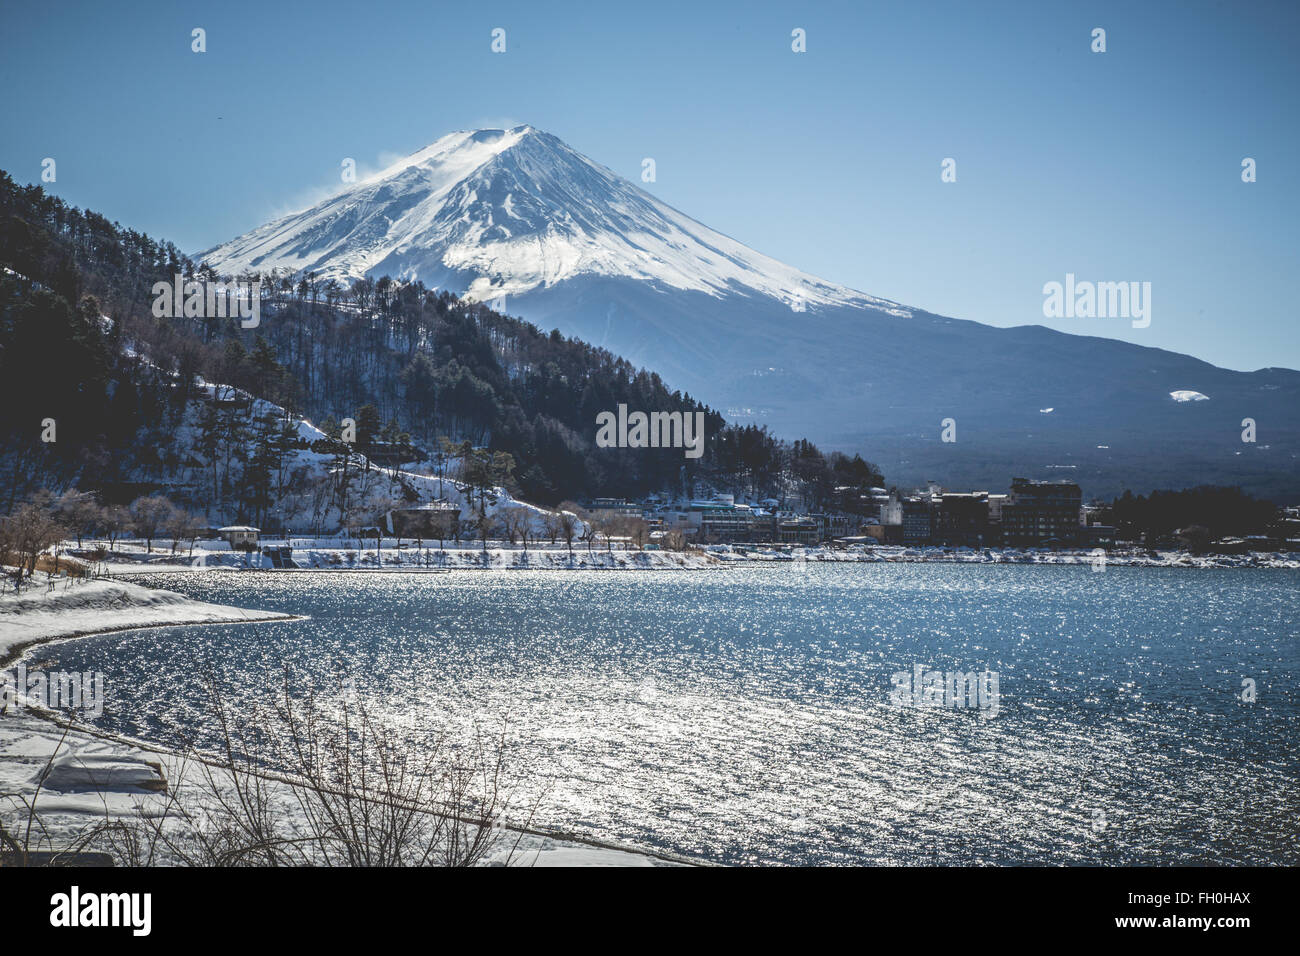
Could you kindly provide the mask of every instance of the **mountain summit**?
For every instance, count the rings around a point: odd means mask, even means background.
[[[881,308],[906,316],[902,307],[816,278],[763,255],[681,213],[550,135],[528,126],[454,132],[312,208],[281,219],[199,255],[229,273],[280,267],[348,281],[366,275],[423,280],[428,286],[452,287],[478,300],[520,295],[581,277],[625,278],[655,283],[672,290],[701,292],[717,297],[742,291],[770,296],[788,305],[798,295],[807,303]]]
[[[341,280],[387,275],[503,305],[508,312],[607,348],[721,410],[730,420],[768,425],[777,435],[806,435],[826,447],[862,450],[902,484],[937,478],[951,486],[1004,487],[1013,474],[1077,479],[1089,495],[1216,482],[1285,497],[1300,496],[1300,374],[1287,369],[1234,372],[1177,353],[1031,326],[1003,329],[935,315],[839,286],[774,260],[694,220],[541,130],[520,126],[452,133],[309,209],[279,219],[197,255],[224,275],[284,268]],[[1258,422],[1258,441],[1241,441],[1244,418]],[[1207,397],[1192,403],[1176,398],[1190,391]]]

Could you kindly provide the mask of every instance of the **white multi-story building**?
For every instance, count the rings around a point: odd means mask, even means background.
[[[896,495],[891,495],[887,500],[881,504],[880,516],[879,520],[881,525],[903,525],[903,503]]]

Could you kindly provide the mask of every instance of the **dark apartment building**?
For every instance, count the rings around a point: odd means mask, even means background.
[[[982,492],[968,493],[944,493],[941,499],[934,536],[935,540],[946,545],[976,547],[987,543],[989,528],[989,505],[987,493]]]
[[[902,539],[904,544],[925,544],[931,541],[934,529],[934,508],[929,499],[907,499],[902,502]]]
[[[1003,539],[1006,544],[1016,546],[1034,546],[1052,544],[1076,544],[1080,541],[1081,531],[1080,523],[1081,491],[1076,483],[1068,481],[1036,481],[1023,478],[1014,478],[1007,498],[1001,509],[1001,520]]]

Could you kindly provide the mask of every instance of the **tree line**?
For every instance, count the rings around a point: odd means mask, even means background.
[[[1283,513],[1272,502],[1256,498],[1237,487],[1207,485],[1181,490],[1157,490],[1148,495],[1135,495],[1129,490],[1101,508],[1099,516],[1103,523],[1114,526],[1120,539],[1171,542],[1177,539],[1194,550],[1202,549],[1212,541],[1231,536],[1241,537],[1258,535],[1285,538],[1294,534]]]

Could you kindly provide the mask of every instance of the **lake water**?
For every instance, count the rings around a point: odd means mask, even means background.
[[[170,628],[111,634],[43,648],[36,658],[68,669],[105,671],[109,698],[99,727],[167,743],[203,734],[207,701],[199,687],[205,667],[217,672],[233,705],[273,683],[285,662],[331,687],[345,681],[382,717],[425,731],[508,727],[520,786],[545,792],[538,821],[586,834],[731,863],[858,864],[1298,863],[1300,703],[1299,572],[1278,570],[1179,570],[1035,566],[815,565],[742,566],[711,572],[454,572],[446,575],[325,573],[157,575],[147,582],[215,602],[311,615],[311,620],[254,625]],[[891,703],[892,674],[926,670],[996,673],[997,707],[915,709]],[[1255,681],[1255,701],[1241,699],[1246,679]]]

